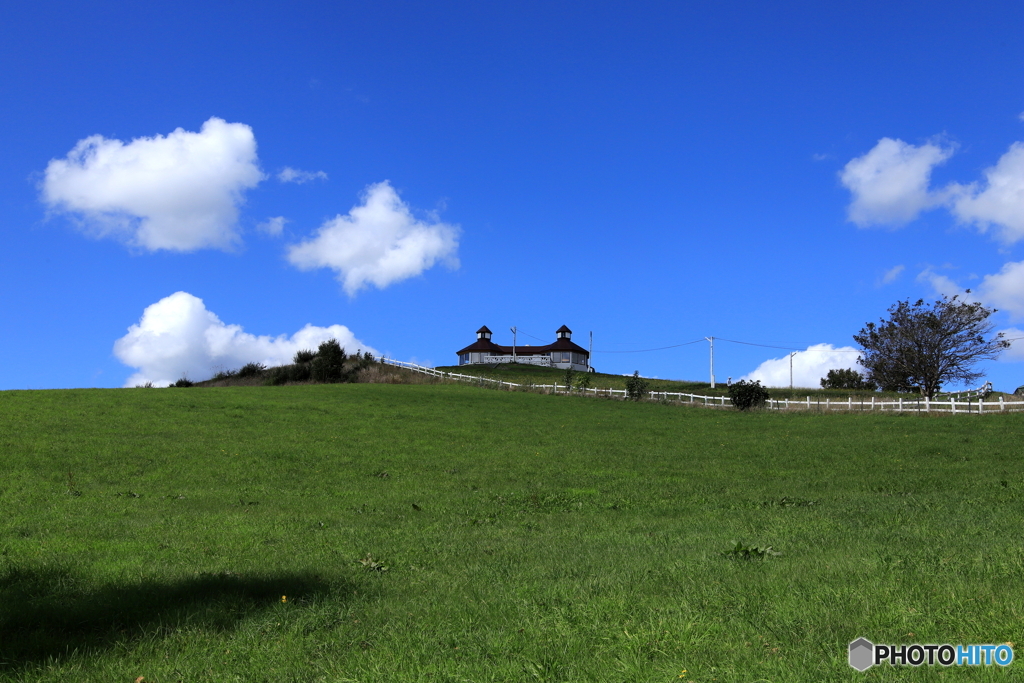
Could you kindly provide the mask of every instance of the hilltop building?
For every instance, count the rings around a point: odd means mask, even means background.
[[[459,357],[459,365],[509,363],[513,362],[566,369],[571,367],[575,370],[584,372],[591,371],[588,351],[571,341],[572,331],[565,324],[556,331],[556,339],[554,343],[542,346],[500,346],[491,341],[492,333],[485,325],[477,331],[477,340],[472,344],[456,352]]]

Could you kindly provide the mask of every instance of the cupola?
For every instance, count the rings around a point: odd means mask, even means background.
[[[477,339],[490,341],[492,333],[486,326],[482,326],[477,332]]]
[[[556,335],[558,339],[562,339],[571,340],[571,336],[572,332],[567,326],[563,325],[556,331]]]

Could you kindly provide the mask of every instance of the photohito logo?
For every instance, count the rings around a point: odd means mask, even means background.
[[[1014,659],[1012,643],[999,644],[943,645],[930,644],[892,645],[874,644],[863,637],[849,643],[849,665],[859,671],[864,671],[872,666],[886,662],[893,666],[900,665],[920,666],[924,664],[931,665],[938,664],[944,666],[987,666],[991,665],[1008,666]]]

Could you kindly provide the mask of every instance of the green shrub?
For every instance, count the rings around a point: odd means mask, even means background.
[[[188,379],[184,376],[177,381],[173,384],[169,386],[173,387],[190,387],[194,386],[194,383]]]
[[[310,363],[300,363],[288,367],[289,369],[290,379],[293,381],[300,382],[309,380],[311,376],[311,370]]]
[[[215,380],[220,380],[229,379],[237,375],[238,371],[234,370],[229,370],[225,371],[221,371],[217,372],[213,378]]]
[[[317,355],[315,351],[305,349],[297,352],[294,357],[293,362],[296,364],[310,363]]]
[[[349,372],[349,381],[359,371],[374,364],[374,356],[369,352],[363,353],[360,349],[348,360],[352,366]]]
[[[576,372],[571,365],[565,369],[563,376],[563,383],[566,387],[566,391],[570,391],[574,385],[575,382]]]
[[[649,384],[647,380],[639,376],[639,372],[635,371],[633,375],[626,380],[626,395],[629,400],[639,401],[649,392]]]
[[[864,390],[873,390],[875,387],[874,383],[866,380],[862,374],[851,368],[846,369],[833,369],[829,370],[826,377],[820,380],[822,388],[827,389]]]
[[[578,392],[583,392],[591,387],[591,374],[588,372],[583,372],[578,375],[575,382],[574,389]]]
[[[750,382],[742,380],[729,386],[728,392],[733,405],[740,410],[743,411],[761,407],[769,400],[770,395],[766,387],[762,386],[758,380]]]
[[[261,377],[267,368],[263,364],[256,362],[249,362],[237,371],[236,375],[240,378]]]
[[[345,381],[347,378],[345,369],[346,353],[337,340],[332,338],[320,344],[315,358],[310,364],[311,377],[315,381],[325,383],[336,383]]]
[[[270,369],[264,382],[264,386],[277,386],[282,385],[291,379],[291,368],[294,366],[281,366]]]

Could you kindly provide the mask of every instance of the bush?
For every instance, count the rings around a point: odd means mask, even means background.
[[[240,378],[261,377],[267,368],[263,364],[256,362],[249,362],[237,371],[236,375]]]
[[[591,377],[589,372],[582,372],[577,376],[574,387],[577,392],[583,392],[591,387]]]
[[[745,411],[750,409],[763,407],[765,403],[769,400],[770,395],[766,387],[762,386],[758,380],[750,382],[742,380],[729,386],[728,391],[732,404],[741,411]]]
[[[184,376],[177,381],[173,384],[169,386],[173,387],[191,387],[195,384]]]
[[[345,363],[347,356],[344,350],[336,339],[332,338],[320,344],[315,358],[310,364],[311,377],[314,381],[326,383],[338,383],[346,380]]]
[[[315,358],[317,354],[315,351],[305,349],[297,352],[292,360],[296,364],[310,363]]]
[[[633,375],[626,380],[626,395],[629,400],[639,401],[649,392],[649,384],[647,380],[639,376],[639,372],[635,371]]]
[[[846,369],[835,369],[829,370],[826,377],[820,380],[822,388],[827,389],[864,390],[874,390],[875,386],[873,382],[867,381],[862,374],[851,368]]]
[[[222,380],[229,379],[237,375],[238,371],[234,370],[229,370],[225,371],[221,371],[217,372],[213,378],[215,380]]]
[[[273,368],[267,373],[267,377],[264,381],[264,386],[276,386],[283,385],[292,378],[291,368],[295,366],[282,366]]]
[[[571,365],[565,369],[563,377],[563,383],[565,386],[567,392],[571,390],[575,382],[576,372]]]
[[[289,366],[289,373],[291,381],[301,382],[309,380],[311,376],[311,370],[310,363],[302,363]]]
[[[369,352],[362,353],[360,349],[351,357],[350,362],[354,365],[348,371],[349,380],[358,372],[373,365],[375,361],[373,355]]]

